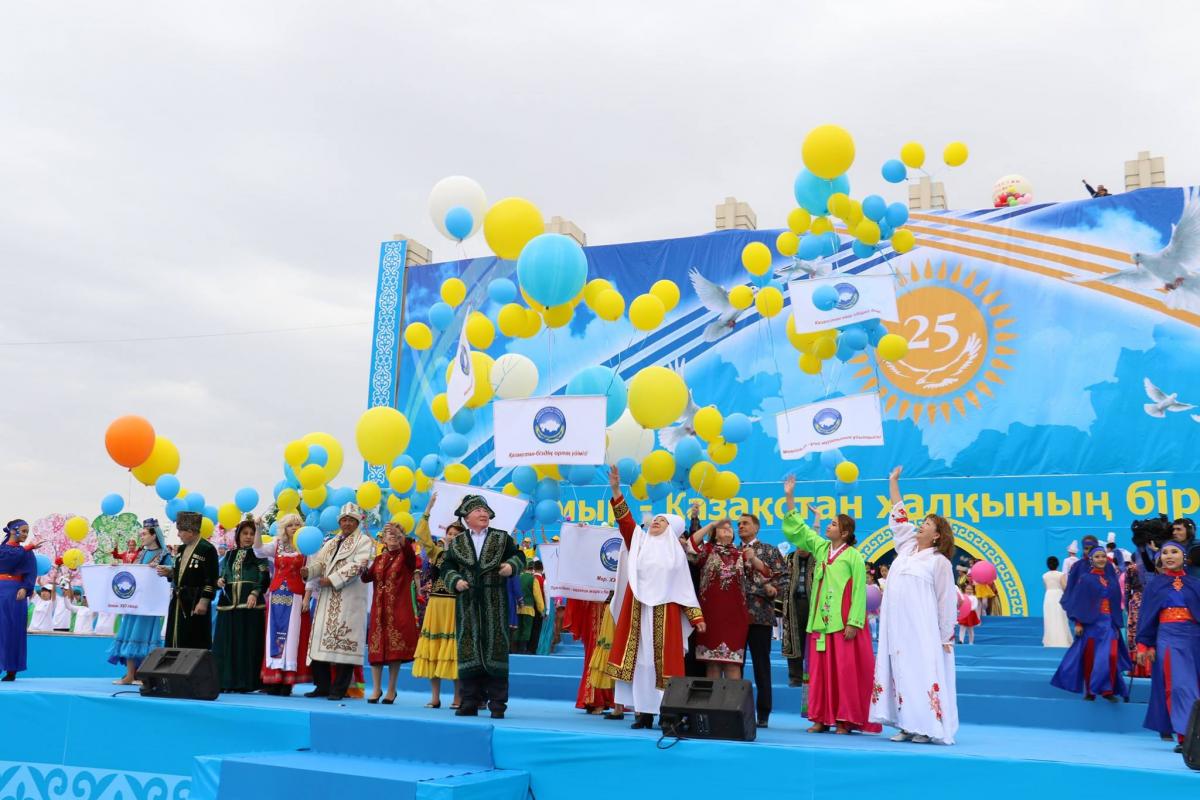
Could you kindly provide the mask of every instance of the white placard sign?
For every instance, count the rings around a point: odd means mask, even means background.
[[[543,464],[576,465],[595,465],[604,463],[606,431],[606,398],[602,396],[553,396],[547,397],[501,400],[494,402],[494,424],[493,428],[495,463],[500,467]]]
[[[619,531],[614,527],[581,525],[573,523],[565,523],[561,526],[556,581],[552,586],[551,595],[571,598],[596,601],[603,601],[616,586],[618,563],[624,552],[624,543]]]
[[[884,443],[878,393],[871,392],[824,400],[791,409],[776,415],[776,426],[782,460],[795,460],[810,454],[850,446],[876,446]]]
[[[874,319],[899,322],[894,276],[889,274],[840,275],[792,281],[789,285],[793,318],[796,332],[809,332],[829,329]],[[823,287],[832,287],[838,297],[832,309],[823,311],[813,304],[813,294]]]
[[[166,616],[171,596],[170,582],[156,573],[155,568],[148,565],[92,565],[84,565],[80,570],[89,608],[98,613],[113,613],[148,616]]]
[[[481,495],[495,514],[490,526],[514,535],[514,530],[528,503],[524,500],[501,493],[475,486],[435,481],[431,491],[437,494],[437,499],[430,513],[429,526],[432,534],[436,539],[444,536],[446,527],[456,520],[454,513],[460,505],[462,498],[469,494]]]
[[[467,335],[467,321],[472,310],[467,306],[460,337],[453,358],[453,366],[447,384],[446,398],[450,417],[454,416],[474,394],[476,378],[471,357],[471,350]]]

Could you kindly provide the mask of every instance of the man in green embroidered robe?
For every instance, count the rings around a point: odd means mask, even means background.
[[[445,584],[456,596],[456,631],[458,647],[458,668],[461,702],[456,714],[460,716],[476,716],[480,706],[486,702],[492,718],[502,719],[507,706],[510,633],[508,622],[507,579],[521,570],[525,563],[525,556],[507,532],[491,528],[490,523],[495,514],[481,495],[466,495],[455,513],[464,523],[467,533],[458,536],[448,545],[441,568]]]

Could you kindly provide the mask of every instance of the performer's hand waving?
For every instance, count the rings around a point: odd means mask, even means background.
[[[610,467],[609,476],[609,484],[614,497],[621,495],[620,484],[620,476],[618,468],[614,465]]]

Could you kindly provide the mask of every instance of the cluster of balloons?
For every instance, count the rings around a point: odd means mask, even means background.
[[[895,361],[904,357],[909,349],[907,339],[900,334],[889,333],[886,326],[879,320],[871,320],[819,331],[801,333],[795,330],[793,317],[789,317],[787,323],[787,339],[799,353],[799,368],[807,374],[816,375],[822,371],[824,362],[833,357],[842,362],[848,361],[857,353],[873,347],[878,358],[887,361]],[[823,287],[814,293],[814,304],[825,288],[836,293],[834,287]]]
[[[434,186],[429,197],[428,206],[432,221],[442,235],[455,241],[461,242],[476,232],[482,224],[487,206],[487,200],[483,189],[476,181],[464,176],[451,176],[438,181]]]
[[[139,482],[147,486],[153,485],[160,475],[177,472],[180,461],[179,451],[170,440],[157,434],[149,421],[142,417],[134,415],[127,415],[114,420],[108,427],[105,434],[105,447],[113,461],[130,471]]]
[[[991,196],[993,207],[1005,207],[1029,204],[1033,198],[1033,188],[1031,184],[1024,176],[1013,174],[1004,176],[997,180],[993,187]]]

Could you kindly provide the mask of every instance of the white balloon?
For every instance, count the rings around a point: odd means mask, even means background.
[[[526,356],[515,353],[506,353],[495,360],[489,372],[494,394],[501,399],[516,399],[530,397],[538,386],[539,374],[536,365]]]
[[[454,206],[462,206],[471,213],[473,224],[469,236],[474,234],[481,227],[488,205],[486,196],[481,185],[469,177],[461,176],[449,176],[438,181],[433,187],[428,202],[429,212],[433,222],[440,233],[450,239],[458,241],[445,227],[445,215]]]
[[[623,458],[632,458],[640,463],[654,449],[655,437],[654,431],[645,429],[634,420],[627,408],[618,420],[607,429],[606,463],[612,466]]]

